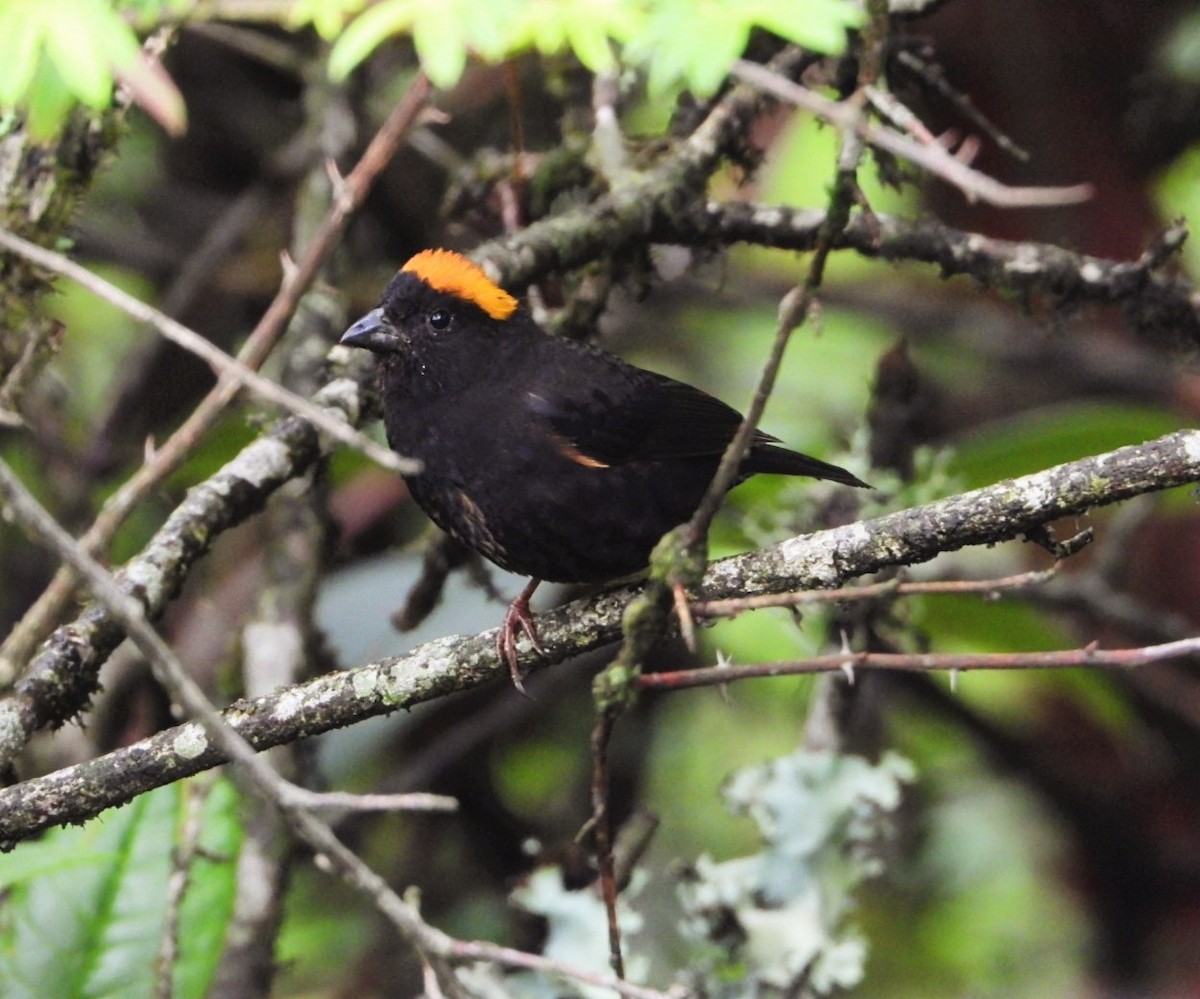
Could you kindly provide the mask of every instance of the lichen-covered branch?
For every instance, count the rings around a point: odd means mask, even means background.
[[[476,249],[472,258],[492,268],[503,285],[518,290],[549,272],[563,273],[601,258],[610,258],[634,246],[647,246],[655,219],[671,216],[702,200],[708,179],[742,144],[752,122],[771,101],[748,85],[736,85],[719,101],[698,127],[652,169],[618,178],[608,192],[590,204],[540,221]],[[774,72],[792,72],[806,57],[799,49],[787,48],[769,64]]]
[[[840,234],[837,246],[890,261],[912,261],[936,265],[942,277],[969,276],[988,288],[1022,296],[1043,295],[1063,306],[1114,304],[1120,306],[1131,329],[1165,339],[1200,344],[1200,294],[1192,282],[1160,268],[1188,235],[1181,223],[1168,229],[1154,246],[1137,261],[1115,261],[1081,254],[1052,244],[998,239],[954,229],[935,221],[859,213]],[[656,241],[723,246],[741,242],[797,251],[814,250],[827,217],[820,209],[794,209],[786,206],[712,201],[696,212],[660,216],[651,231]]]
[[[290,417],[250,444],[213,476],[193,489],[141,552],[116,574],[121,587],[142,602],[149,617],[157,617],[182,585],[195,562],[205,554],[217,536],[260,510],[275,489],[310,467],[326,447],[312,426],[298,417]],[[0,766],[9,766],[32,733],[45,726],[59,726],[84,710],[97,687],[99,667],[125,636],[123,629],[103,605],[91,605],[76,620],[57,628],[12,692],[0,700]],[[348,378],[329,383],[315,399],[318,403],[356,424],[361,405],[358,385]]]
[[[1139,495],[1200,481],[1200,430],[1187,430],[881,517],[787,540],[764,549],[713,564],[704,578],[703,597],[714,598],[835,586],[886,567],[924,562],[942,552],[1014,539],[1052,520]],[[227,709],[228,722],[257,749],[280,745],[507,676],[507,668],[496,656],[493,633],[451,637],[427,643],[406,655],[324,676]],[[0,843],[10,845],[52,825],[87,819],[150,789],[219,764],[223,758],[198,724],[189,722],[105,756],[0,790]],[[530,665],[544,667],[618,639],[621,613],[632,591],[627,586],[540,616],[539,626],[546,657]]]

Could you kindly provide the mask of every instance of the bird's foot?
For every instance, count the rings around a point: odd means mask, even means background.
[[[521,593],[509,606],[502,624],[497,635],[496,644],[497,652],[501,659],[507,663],[513,684],[520,693],[528,696],[523,683],[523,673],[518,662],[517,643],[519,632],[524,631],[535,651],[545,655],[530,608],[529,602],[540,581],[532,578]]]

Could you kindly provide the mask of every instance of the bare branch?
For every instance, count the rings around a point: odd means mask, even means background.
[[[313,792],[297,786],[290,792],[296,804],[314,811],[327,811],[337,813],[364,812],[454,812],[459,807],[456,799],[443,795],[421,792],[389,794],[363,794],[343,792]]]
[[[321,440],[309,423],[292,416],[250,444],[213,476],[192,489],[143,550],[117,574],[122,586],[138,597],[150,618],[160,614],[194,565],[219,534],[257,512],[276,489],[312,465],[322,452]],[[32,733],[45,725],[59,726],[84,709],[98,682],[99,667],[124,637],[124,631],[104,606],[93,606],[74,621],[57,629],[13,691],[0,699],[0,758],[10,763]],[[353,422],[359,418],[360,403],[358,386],[345,378],[326,385],[313,399],[340,412]]]
[[[938,143],[920,143],[901,133],[881,126],[861,116],[856,107],[832,100],[786,78],[757,63],[739,60],[732,69],[732,75],[811,113],[840,129],[852,131],[868,143],[905,160],[960,189],[969,200],[979,200],[1001,207],[1045,207],[1078,203],[1091,197],[1093,188],[1086,184],[1063,187],[1011,187],[971,168]]]
[[[817,656],[801,660],[741,666],[724,664],[716,667],[681,671],[645,674],[636,681],[641,689],[675,690],[720,685],[737,680],[778,676],[845,672],[851,676],[859,669],[931,671],[1012,670],[1051,670],[1088,667],[1131,669],[1200,652],[1200,636],[1153,646],[1108,650],[1099,649],[1094,643],[1078,649],[1027,653],[892,653],[848,652]]]
[[[151,326],[167,339],[206,361],[217,373],[251,390],[261,397],[307,419],[322,431],[366,455],[382,466],[400,474],[408,474],[419,470],[419,464],[399,456],[368,438],[318,406],[255,372],[194,331],[59,253],[45,249],[0,228],[0,246],[46,269],[72,280],[135,319]]]
[[[889,261],[916,261],[935,265],[943,277],[966,275],[990,288],[1022,295],[1047,295],[1065,304],[1119,304],[1132,327],[1142,333],[1200,343],[1200,293],[1189,280],[1159,271],[1163,253],[1152,250],[1136,261],[1116,261],[1074,252],[1052,244],[1003,240],[954,229],[938,222],[875,214],[870,219],[855,215],[841,235],[837,246]],[[788,250],[810,250],[816,246],[825,218],[824,211],[766,204],[709,202],[701,212],[665,215],[654,222],[654,240],[700,244],[745,242]],[[1173,253],[1187,236],[1186,226],[1176,222],[1155,243]]]

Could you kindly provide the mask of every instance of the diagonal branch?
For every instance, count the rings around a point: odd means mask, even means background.
[[[262,398],[306,419],[322,431],[366,455],[381,466],[397,473],[406,474],[419,470],[419,464],[412,460],[398,456],[316,405],[274,381],[259,374],[195,331],[57,252],[44,248],[0,228],[0,246],[39,266],[70,279],[138,321],[151,326],[165,338],[208,363],[217,375],[250,390]]]
[[[723,686],[731,682],[746,679],[842,672],[852,681],[857,669],[928,672],[953,671],[1055,670],[1081,668],[1133,669],[1150,664],[1197,655],[1200,650],[1200,637],[1191,637],[1147,647],[1111,649],[1099,649],[1095,643],[1077,649],[1019,653],[903,653],[853,652],[819,655],[805,659],[761,664],[735,665],[724,664],[709,668],[645,674],[638,678],[639,689],[679,690],[710,686]]]
[[[761,550],[712,564],[701,588],[705,599],[839,586],[849,579],[890,566],[925,562],[942,552],[1014,539],[1052,520],[1144,494],[1200,481],[1200,430],[1184,430],[1144,444],[1119,449],[878,518],[786,540]],[[332,673],[249,702],[237,702],[223,713],[230,725],[256,749],[282,744],[427,701],[509,675],[495,653],[494,631],[472,636],[454,636],[426,643],[409,653],[347,671]],[[54,824],[82,821],[143,792],[219,764],[225,757],[193,722],[173,728],[108,755],[0,790],[0,843],[10,845]],[[620,634],[620,616],[633,590],[626,586],[539,616],[539,631],[548,653],[538,664],[555,663],[616,640]],[[14,718],[0,703],[0,750],[5,746]]]
[[[311,239],[307,252],[281,287],[236,356],[239,363],[255,370],[264,362],[285,330],[288,319],[332,252],[351,217],[366,198],[375,181],[422,112],[430,91],[429,81],[419,72],[348,176],[340,183],[332,206]],[[153,460],[145,463],[110,498],[80,541],[86,551],[99,555],[140,499],[177,468],[241,390],[238,382],[224,376],[169,438],[158,447]],[[74,575],[63,567],[0,648],[0,684],[8,685],[35,646],[51,629],[74,592]]]
[[[161,614],[198,559],[205,554],[218,535],[258,512],[275,490],[313,464],[325,448],[311,424],[293,416],[250,444],[213,476],[193,489],[141,552],[116,574],[121,585],[140,600],[150,618]],[[105,607],[94,604],[73,621],[57,629],[12,692],[0,699],[0,765],[8,766],[32,734],[44,726],[60,726],[85,709],[98,684],[99,667],[125,636],[122,628]],[[360,409],[358,386],[346,378],[330,383],[313,400],[355,423]]]
[[[869,144],[905,160],[960,189],[969,200],[979,200],[1002,207],[1039,207],[1071,204],[1086,200],[1092,196],[1092,186],[1083,184],[1066,187],[1010,187],[972,168],[937,142],[923,143],[863,117],[851,103],[835,101],[790,80],[757,63],[739,60],[732,69],[732,75],[811,113],[845,132],[852,132]]]

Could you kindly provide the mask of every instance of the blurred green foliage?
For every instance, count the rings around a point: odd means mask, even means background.
[[[101,112],[110,106],[116,83],[125,82],[134,98],[173,134],[182,130],[186,119],[182,99],[171,80],[142,60],[137,35],[121,13],[128,10],[156,19],[169,16],[180,9],[179,0],[141,0],[136,4],[114,3],[109,0],[39,0],[35,3],[9,0],[0,4],[0,108],[19,108],[26,112],[32,134],[46,140],[58,133],[76,103]]]
[[[0,977],[6,999],[40,999],[47,996],[133,999],[156,994],[156,961],[168,932],[178,952],[166,967],[174,997],[199,999],[209,993],[233,908],[238,853],[242,835],[236,795],[230,783],[211,774],[151,791],[81,828],[55,829],[39,840],[0,857],[0,892],[7,898],[0,910]],[[168,877],[181,864],[188,886],[168,912]],[[185,828],[189,829],[187,851],[183,850]]]

